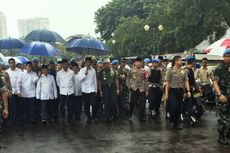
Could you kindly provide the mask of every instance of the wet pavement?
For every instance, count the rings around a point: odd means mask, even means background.
[[[67,123],[56,123],[44,125],[40,124],[30,125],[31,124],[23,125],[17,124],[14,126],[9,128],[7,132],[3,134],[0,134],[0,153],[230,153],[230,146],[226,146],[218,144],[217,141],[218,136],[216,130],[216,116],[215,112],[206,111],[199,122],[195,127],[186,124],[182,131],[173,130],[168,128],[163,114],[157,119],[149,119],[144,123],[139,122],[135,117],[130,120],[126,119],[118,120],[112,123],[105,123],[104,121],[88,125],[87,125],[85,119],[79,122]]]

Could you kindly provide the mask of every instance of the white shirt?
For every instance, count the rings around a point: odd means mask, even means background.
[[[18,77],[22,71],[21,69],[17,68],[16,67],[13,71],[10,67],[7,71],[6,69],[6,71],[9,75],[10,80],[12,89],[12,94],[16,94],[17,92],[16,88]]]
[[[36,92],[36,97],[37,99],[46,100],[57,98],[57,89],[55,81],[53,76],[48,74],[47,76],[43,74],[42,74],[37,83]]]
[[[33,71],[28,73],[27,71],[23,71],[25,72],[21,72],[18,78],[16,88],[18,93],[20,93],[22,97],[27,98],[31,98],[36,97],[36,84],[39,78],[38,77],[36,73],[34,72]]]
[[[79,75],[80,77],[79,72],[78,74],[74,74],[74,95],[77,96],[81,96],[82,94],[82,84],[80,80],[80,79]]]
[[[74,94],[74,72],[72,70],[68,69],[66,70],[68,71],[64,71],[63,69],[57,72],[57,74],[56,79],[58,87],[59,86],[61,96],[62,95],[69,95]]]
[[[96,73],[95,69],[91,68],[88,70],[88,74],[87,75],[85,74],[86,68],[87,67],[85,67],[81,69],[79,73],[79,79],[81,80],[82,84],[82,92],[85,93],[90,93],[97,92],[97,82]]]

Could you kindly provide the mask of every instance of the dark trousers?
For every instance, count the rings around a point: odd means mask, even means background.
[[[74,96],[73,105],[73,112],[75,116],[76,119],[79,120],[80,120],[81,116],[82,106],[82,101],[83,103],[82,98],[82,96]]]
[[[35,99],[36,103],[35,101],[35,107],[34,105],[35,111],[35,118],[36,120],[40,120],[41,118],[41,100],[39,99]]]
[[[35,97],[33,98],[22,98],[22,104],[21,102],[22,106],[23,118],[25,120],[35,121],[36,117],[35,112],[35,108],[36,102]]]
[[[169,106],[170,118],[170,122],[177,126],[179,124],[181,112],[182,112],[182,105],[183,101],[184,89],[180,88],[182,89],[176,88],[170,88],[169,91],[169,100],[168,98]]]
[[[111,118],[115,117],[117,109],[117,101],[116,90],[114,86],[103,86],[102,90],[103,94],[103,100],[105,108],[105,112],[106,116],[107,119],[111,119]]]
[[[131,89],[131,96],[130,111],[130,117],[133,113],[134,109],[137,104],[138,106],[138,115],[139,119],[141,119],[145,117],[145,105],[146,103],[145,92],[140,92],[138,88],[136,91],[135,91]]]
[[[70,119],[72,118],[73,114],[73,108],[72,104],[73,98],[73,94],[69,95],[60,95],[59,98],[60,102],[59,100],[60,106],[60,110],[62,119],[65,119],[66,107],[67,105],[67,118]]]
[[[10,111],[9,115],[9,119],[11,123],[16,122],[18,119],[18,109],[17,105],[18,107],[17,103],[19,102],[19,97],[18,96],[13,94],[10,98],[9,96],[9,113]]]
[[[53,116],[54,114],[54,119],[57,120],[58,119],[59,111],[59,100],[58,99],[54,99],[53,102],[53,114],[54,112]]]
[[[41,116],[42,120],[44,120],[53,119],[54,117],[54,108],[53,110],[54,106],[53,108],[54,102],[54,100],[41,100]]]
[[[154,110],[155,112],[159,112],[160,104],[161,106],[162,93],[161,89],[158,87],[150,87],[149,90],[148,95],[149,93],[148,97],[148,101],[150,105],[149,107],[150,111]]]
[[[92,93],[83,93],[84,109],[86,115],[88,119],[88,120],[95,119],[96,119],[97,115],[96,117],[97,113],[97,109],[96,98],[95,100],[96,93],[94,92]],[[91,117],[90,108],[90,104],[92,107],[92,115]]]

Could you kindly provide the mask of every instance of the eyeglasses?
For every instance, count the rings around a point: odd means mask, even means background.
[[[230,57],[230,54],[226,55],[223,57]]]
[[[15,64],[15,62],[8,62],[11,64]]]

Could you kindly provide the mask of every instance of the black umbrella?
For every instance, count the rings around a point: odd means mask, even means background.
[[[95,38],[87,36],[88,37],[86,37],[71,39],[67,42],[66,47],[67,50],[70,51],[81,54],[89,55],[99,55],[110,54],[110,51],[106,44],[99,40]]]
[[[25,38],[25,40],[30,41],[34,41],[49,42],[59,42],[64,43],[65,41],[59,34],[53,31],[47,30],[34,30],[30,32]]]

